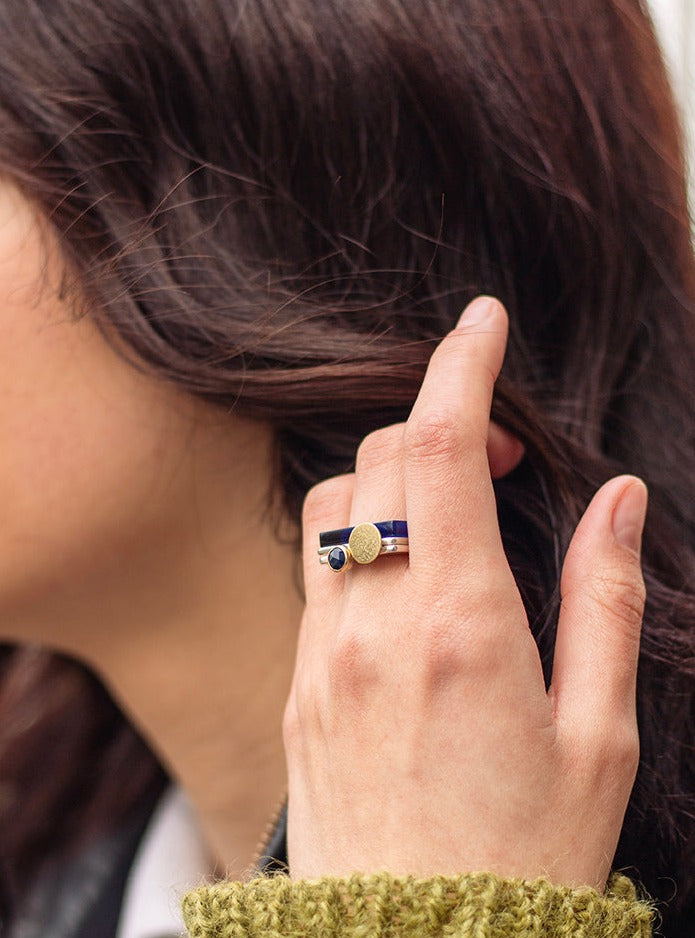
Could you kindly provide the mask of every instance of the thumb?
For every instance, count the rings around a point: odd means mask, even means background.
[[[636,676],[641,627],[645,600],[645,589],[640,560],[641,538],[647,506],[648,494],[646,485],[635,476],[621,476],[610,480],[597,491],[581,519],[573,536],[564,562],[561,579],[561,609],[558,623],[551,688],[558,718],[574,725],[597,719],[603,714],[634,716]]]

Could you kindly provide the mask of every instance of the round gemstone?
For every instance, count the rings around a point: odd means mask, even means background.
[[[345,565],[347,561],[347,556],[345,550],[341,547],[336,547],[328,553],[328,563],[331,568],[336,571],[340,571]]]

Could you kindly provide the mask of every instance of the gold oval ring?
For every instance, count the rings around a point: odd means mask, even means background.
[[[370,564],[380,555],[382,547],[382,536],[375,524],[368,522],[357,524],[353,529],[349,538],[349,550],[355,562],[359,564]]]

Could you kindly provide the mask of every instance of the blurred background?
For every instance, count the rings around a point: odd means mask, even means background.
[[[649,0],[669,65],[674,86],[682,108],[690,143],[691,206],[695,208],[695,13],[695,0]]]

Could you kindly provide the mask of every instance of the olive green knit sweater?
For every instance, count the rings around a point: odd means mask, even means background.
[[[227,882],[200,888],[184,897],[184,916],[191,938],[641,938],[651,936],[652,909],[648,903],[638,900],[633,884],[624,876],[614,875],[604,896],[589,888],[575,889],[553,885],[543,879],[528,881],[500,878],[490,873],[474,873],[454,877],[438,876],[422,879],[381,874],[293,882],[287,876],[259,877],[247,883]]]

